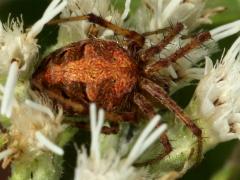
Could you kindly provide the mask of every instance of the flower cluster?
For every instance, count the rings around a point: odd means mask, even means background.
[[[134,18],[136,26],[136,30],[143,33],[160,29],[164,32],[164,28],[170,27],[174,25],[179,22],[183,23],[185,27],[182,31],[161,53],[156,55],[157,59],[163,58],[168,56],[173,53],[178,49],[182,47],[189,42],[189,38],[181,38],[184,36],[189,36],[189,33],[195,29],[202,24],[211,23],[210,17],[215,14],[223,11],[225,7],[219,7],[212,9],[205,9],[205,0],[192,0],[186,1],[178,0],[174,1],[168,0],[151,0],[149,1],[143,1],[143,5],[139,8]],[[233,28],[239,28],[240,23],[237,21],[234,26],[233,24],[221,29],[222,30],[221,34],[219,31],[210,31],[213,41],[209,41],[203,44],[202,46],[195,49],[188,54],[188,55],[181,58],[174,64],[165,69],[161,69],[160,75],[165,79],[169,81],[170,90],[172,94],[173,93],[184,86],[189,85],[192,80],[200,80],[203,76],[204,72],[204,68],[199,63],[204,57],[211,54],[217,50],[216,40],[217,41],[225,37],[221,37],[225,35],[229,36],[234,31]],[[164,38],[164,33],[159,34],[154,34],[148,37],[146,41],[149,47],[150,46],[159,42]]]
[[[36,22],[31,28],[25,30],[23,27],[23,23],[22,18],[10,19],[10,17],[6,24],[0,23],[0,65],[1,83],[6,82],[4,86],[0,85],[1,115],[0,121],[3,126],[3,132],[1,132],[1,137],[4,137],[4,143],[0,145],[2,149],[2,145],[6,148],[0,154],[0,159],[3,160],[2,166],[5,168],[12,160],[27,159],[33,160],[45,152],[53,152],[59,155],[63,155],[63,149],[54,144],[56,141],[60,133],[62,133],[65,128],[62,124],[62,112],[61,108],[56,116],[46,104],[41,105],[24,98],[19,99],[16,97],[15,90],[16,85],[24,86],[18,80],[19,75],[27,73],[31,65],[37,58],[38,51],[39,45],[38,47],[36,36],[40,33],[43,28],[43,26],[59,13],[66,5],[67,1],[55,0],[50,3],[50,4],[44,13],[41,19]],[[23,91],[26,92],[28,87],[28,83],[24,82],[25,87]],[[27,97],[26,93],[23,97]]]
[[[50,141],[56,141],[58,135],[66,128],[61,124],[62,118],[62,110],[60,109],[58,114],[55,116],[50,109],[46,106],[38,104],[27,99],[24,103],[19,103],[14,99],[13,107],[13,111],[10,122],[11,123],[9,127],[7,127],[6,140],[7,150],[1,152],[6,155],[1,157],[1,159],[4,159],[2,167],[6,167],[11,160],[19,158],[33,159],[45,152],[47,149],[59,155],[63,155],[63,150]],[[7,151],[10,154],[6,154]]]
[[[150,122],[143,131],[132,148],[127,157],[123,159],[120,154],[116,153],[111,147],[101,154],[100,139],[100,135],[102,127],[104,123],[104,112],[101,108],[98,113],[98,117],[97,119],[96,107],[93,103],[90,106],[90,113],[91,135],[91,142],[90,155],[89,158],[84,147],[81,153],[80,151],[78,154],[77,166],[75,170],[75,180],[86,179],[105,180],[110,179],[123,180],[127,179],[132,180],[140,179],[139,180],[149,179],[150,175],[142,168],[138,169],[133,167],[132,165],[137,158],[155,141],[156,141],[161,134],[166,130],[167,126],[163,123],[160,127],[156,128],[160,120],[160,116],[158,114],[150,120]]]
[[[218,141],[224,141],[236,138],[240,138],[240,120],[239,113],[240,109],[239,98],[239,93],[240,87],[238,81],[240,81],[240,38],[238,38],[222,59],[216,63],[215,67],[213,67],[212,60],[209,58],[206,59],[206,64],[205,75],[199,83],[196,90],[195,96],[195,100],[198,105],[195,110],[198,117],[204,119],[212,131],[211,137],[215,137]]]
[[[174,1],[168,0],[151,0],[149,1],[144,1],[145,6],[141,6],[137,13],[137,18],[136,22],[138,22],[137,27],[141,32],[153,31],[157,29],[161,29],[167,27],[172,24],[176,24],[177,22],[181,22],[185,24],[186,25],[188,29],[192,29],[196,27],[202,23],[208,23],[212,21],[209,18],[204,15],[205,14],[204,10],[205,6],[205,0],[194,0],[186,1],[178,0]],[[144,12],[146,13],[141,13]]]
[[[124,18],[127,16],[128,12],[129,11],[125,11],[122,15],[116,10],[113,7],[110,0],[95,1],[77,0],[69,0],[67,5],[66,7],[62,12],[60,17],[62,18],[78,16],[84,15],[91,12],[104,18],[121,26],[123,23]],[[69,43],[74,42],[85,39],[89,37],[89,31],[91,31],[91,28],[96,28],[95,32],[96,31],[100,31],[98,33],[99,38],[107,38],[113,36],[114,34],[112,31],[104,28],[96,27],[85,21],[80,21],[76,22],[69,22],[61,24],[60,23],[60,28],[58,38],[58,42],[59,40],[57,47],[61,47]],[[130,3],[127,7],[129,8]]]
[[[0,55],[1,61],[0,65],[1,75],[9,74],[7,77],[6,83],[4,89],[4,94],[1,106],[1,114],[9,117],[11,116],[13,97],[14,90],[18,77],[18,73],[22,71],[27,73],[27,69],[36,56],[38,52],[38,48],[36,36],[40,33],[44,25],[59,13],[66,5],[66,1],[54,0],[45,11],[41,19],[34,24],[26,33],[23,28],[23,22],[20,20],[22,19],[10,20],[10,18],[8,23],[4,25],[0,22]]]

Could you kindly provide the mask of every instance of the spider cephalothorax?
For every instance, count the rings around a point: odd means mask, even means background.
[[[113,30],[116,34],[121,35],[128,39],[126,47],[120,46],[117,42],[92,38],[68,45],[52,53],[45,58],[33,75],[31,82],[33,88],[35,88],[45,93],[49,97],[62,105],[66,112],[81,114],[87,111],[89,102],[95,102],[106,110],[108,120],[117,123],[121,121],[131,121],[131,114],[136,114],[136,106],[145,115],[150,119],[155,113],[151,101],[143,95],[146,93],[157,100],[175,114],[177,118],[183,122],[193,133],[198,139],[198,155],[201,156],[202,140],[201,130],[190,119],[161,86],[161,82],[157,83],[156,80],[162,78],[155,78],[160,70],[172,64],[195,48],[199,46],[204,42],[210,39],[211,35],[207,32],[201,33],[191,39],[188,44],[180,48],[175,52],[167,57],[157,60],[152,60],[155,54],[160,53],[175,37],[183,29],[183,25],[179,23],[172,27],[168,28],[167,34],[161,42],[149,48],[144,48],[145,35],[146,36],[159,31],[149,32],[142,34],[119,27],[93,14],[54,21],[51,23],[60,23],[71,20],[87,20],[90,22]],[[152,162],[162,158],[172,150],[171,146],[165,133],[161,137],[161,141],[165,148],[165,153],[157,158],[147,162]],[[110,133],[110,130],[105,127],[106,133]],[[114,128],[112,132],[116,132]]]

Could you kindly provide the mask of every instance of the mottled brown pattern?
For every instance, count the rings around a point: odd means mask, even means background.
[[[54,87],[60,88],[69,98],[74,100],[74,92],[82,92],[78,95],[84,97],[80,94],[85,93],[88,101],[97,102],[105,109],[108,111],[113,111],[115,107],[120,105],[123,97],[132,91],[137,81],[137,72],[138,70],[136,65],[126,51],[115,42],[96,39],[90,39],[82,43],[85,48],[81,48],[83,56],[79,57],[79,47],[77,46],[70,45],[71,49],[69,50],[68,46],[59,51],[55,56],[60,59],[53,61],[49,61],[42,71],[34,74],[32,84],[35,86],[41,86],[41,89],[48,89]],[[83,92],[83,88],[85,88],[85,92]],[[45,58],[49,60],[49,57]]]

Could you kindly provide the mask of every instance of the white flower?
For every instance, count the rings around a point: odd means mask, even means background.
[[[121,26],[123,22],[123,19],[128,15],[130,2],[129,0],[126,1],[126,9],[122,17],[120,13],[112,7],[111,2],[110,0],[103,0],[99,1],[99,0],[94,1],[78,0],[69,0],[67,5],[65,9],[62,11],[61,18],[78,16],[85,15],[89,13],[93,13],[97,15],[99,15],[105,19],[115,23]],[[79,41],[88,38],[90,28],[92,24],[86,21],[76,21],[74,22],[69,22],[60,24],[60,28],[58,38],[58,46],[63,46],[69,43]],[[99,36],[100,38],[104,38],[110,36],[114,34],[112,31],[105,28],[100,28],[98,25],[97,28],[100,32],[99,31]]]
[[[191,38],[183,39],[182,35],[188,36],[190,31],[192,30],[202,23],[211,23],[210,17],[215,14],[225,9],[222,7],[218,7],[214,9],[204,11],[205,5],[205,0],[187,0],[189,1],[177,0],[173,1],[167,0],[151,0],[149,1],[143,1],[143,3],[140,7],[135,16],[136,31],[142,33],[168,27],[174,27],[176,23],[180,22],[184,24],[184,28],[160,53],[155,55],[155,57],[158,61],[161,58],[167,57],[175,52],[188,43]],[[194,48],[191,52],[180,58],[174,63],[167,68],[163,68],[159,73],[162,78],[168,81],[170,88],[170,94],[185,86],[190,84],[192,80],[199,80],[203,77],[204,69],[201,63],[198,63],[206,56],[208,56],[217,50],[217,44],[216,42],[224,38],[240,31],[240,21],[236,21],[212,30],[210,32],[212,39],[198,47]],[[158,43],[164,38],[164,32],[146,37],[146,48]]]
[[[41,19],[36,22],[30,29],[24,30],[23,27],[23,20],[18,18],[10,20],[10,17],[5,25],[0,22],[0,60],[1,58],[0,65],[0,74],[6,74],[12,61],[17,61],[19,64],[19,69],[25,71],[28,65],[29,65],[30,61],[34,59],[38,52],[38,48],[36,36],[40,33],[44,25],[59,13],[63,9],[66,4],[66,1],[62,1],[60,4],[60,0],[54,0],[49,6],[46,10]]]
[[[33,151],[41,149],[46,149],[44,142],[38,139],[42,139],[43,135],[49,139],[55,141],[58,135],[63,131],[65,127],[61,123],[63,114],[62,109],[59,109],[59,112],[56,117],[48,107],[43,105],[37,104],[27,99],[24,104],[15,104],[13,113],[11,119],[11,125],[9,134],[13,137],[15,137],[14,140],[19,139],[21,140],[17,143],[26,148],[30,151]],[[62,152],[57,154],[63,155]],[[59,152],[58,150],[54,152]]]
[[[66,1],[59,2],[62,0],[53,0],[48,7],[44,13],[41,19],[36,22],[30,29],[25,31],[23,28],[23,24],[22,19],[11,20],[9,19],[7,24],[3,25],[0,21],[0,60],[1,58],[0,65],[0,75],[4,75],[9,74],[7,77],[6,84],[4,88],[4,95],[1,106],[1,114],[9,117],[11,116],[11,112],[13,97],[15,87],[18,77],[18,73],[26,71],[30,64],[36,57],[38,52],[38,48],[36,36],[40,33],[44,25],[59,13],[66,5]]]
[[[75,170],[75,180],[85,179],[94,180],[106,180],[110,179],[121,180],[139,180],[148,179],[150,177],[145,169],[137,169],[132,166],[134,162],[166,129],[166,125],[162,125],[158,128],[156,128],[157,124],[159,123],[160,117],[159,115],[156,115],[150,122],[143,131],[130,152],[126,159],[122,159],[121,155],[117,153],[109,146],[109,151],[104,151],[101,155],[100,150],[100,134],[104,121],[104,111],[100,108],[97,119],[96,115],[96,107],[93,103],[90,106],[90,112],[91,134],[91,143],[90,156],[88,156],[84,147],[81,153],[80,151],[78,154],[77,166]]]
[[[224,141],[236,138],[240,138],[240,82],[240,36],[234,43],[225,56],[213,67],[212,62],[209,57],[206,60],[206,66],[205,75],[198,85],[196,90],[195,99],[197,106],[197,116],[205,120],[209,127],[212,131],[216,138],[220,141]]]
[[[35,103],[29,100],[26,100],[25,103],[19,103],[14,98],[13,106],[13,110],[12,115],[10,121],[11,125],[6,129],[8,130],[7,137],[7,150],[3,151],[0,159],[4,158],[3,167],[6,167],[12,157],[12,153],[14,158],[25,157],[29,158],[33,158],[39,155],[48,150],[59,155],[63,155],[63,150],[59,147],[53,143],[61,132],[65,129],[65,126],[61,124],[62,120],[62,111],[63,110],[59,109],[59,113],[55,116],[51,110],[46,106]]]
[[[15,60],[16,61],[21,61],[18,63],[25,64],[24,60],[26,59],[26,61],[29,60],[27,57],[32,57],[32,55],[37,53],[38,52],[38,48],[36,42],[36,40],[30,39],[26,41],[26,34],[24,34],[22,19],[17,18],[15,19],[10,20],[10,18],[9,18],[7,23],[3,25],[1,21],[0,24],[0,60],[1,58],[0,65],[0,71],[1,75],[7,74],[10,64],[11,66],[11,61]]]
[[[144,0],[142,5],[138,11],[136,16],[137,28],[140,32],[153,31],[157,29],[161,29],[170,26],[171,24],[175,24],[178,22],[184,23],[187,27],[188,29],[192,29],[204,22],[209,22],[210,20],[205,18],[205,20],[204,20],[199,17],[203,16],[204,12],[205,4],[205,0],[190,0],[186,1],[180,0],[147,0],[149,1]]]
[[[163,71],[161,74],[164,76],[170,77],[172,79],[171,84],[172,88],[171,92],[173,93],[174,92],[180,88],[189,84],[193,80],[199,80],[203,77],[204,73],[204,67],[202,67],[199,63],[205,56],[209,56],[210,55],[217,50],[217,41],[219,41],[240,31],[240,20],[239,20],[220,26],[209,31],[211,35],[211,39],[207,42],[206,42],[200,47],[196,49],[193,49],[188,55],[187,53],[187,58],[184,57],[180,59],[176,63],[171,66],[174,68],[170,68],[166,69],[169,71]],[[186,44],[186,41],[183,41],[177,38],[167,47],[167,52],[165,56],[171,53],[172,53],[179,48],[179,44]]]

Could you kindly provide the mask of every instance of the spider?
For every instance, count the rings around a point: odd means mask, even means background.
[[[193,49],[198,47],[211,38],[210,32],[202,32],[191,38],[189,42],[167,57],[152,61],[154,55],[160,53],[184,28],[183,24],[179,23],[168,28],[165,37],[158,43],[148,48],[144,47],[145,39],[146,36],[161,32],[158,30],[141,34],[118,26],[97,15],[91,13],[86,15],[53,20],[49,24],[57,24],[72,21],[87,20],[94,26],[98,25],[111,30],[118,35],[122,35],[126,40],[127,44],[124,46],[113,40],[105,40],[97,38],[97,32],[93,31],[92,36],[88,39],[70,44],[53,52],[43,59],[39,66],[33,74],[31,80],[31,84],[32,88],[44,93],[51,99],[61,105],[67,114],[83,114],[88,112],[88,106],[90,102],[96,102],[98,106],[106,109],[106,118],[110,123],[110,127],[104,127],[102,132],[107,134],[119,132],[118,123],[125,121],[132,123],[137,123],[136,117],[139,111],[148,118],[152,118],[156,113],[153,106],[152,98],[159,102],[168,109],[175,114],[176,118],[183,122],[197,138],[197,156],[201,159],[202,147],[202,131],[178,105],[168,94],[163,87],[165,83],[157,76],[160,76],[156,73],[176,62],[179,58],[183,57]],[[144,165],[155,162],[162,159],[172,151],[172,147],[170,142],[166,133],[160,137],[160,141],[163,145],[165,152],[160,154],[155,158],[136,165]],[[84,128],[90,127],[86,124],[78,124],[79,127]],[[150,94],[151,98],[148,98]]]

